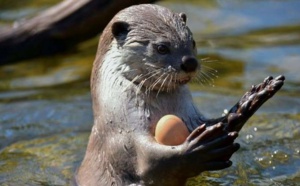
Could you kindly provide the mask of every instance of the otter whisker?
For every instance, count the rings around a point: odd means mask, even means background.
[[[203,61],[206,61],[210,59],[210,57],[205,57],[199,60]]]
[[[203,69],[203,72],[207,72],[215,77],[219,77],[217,75],[218,71],[217,70],[213,68],[208,66],[202,65]]]
[[[214,86],[214,80],[211,76],[204,72],[201,72],[198,77],[202,80],[203,83],[207,83],[211,86]]]
[[[166,81],[170,75],[171,74],[167,74],[162,83],[161,84],[160,88],[158,90],[156,97],[158,97],[160,90],[163,90],[164,89],[164,85]]]
[[[167,90],[166,91],[168,92],[172,89],[170,88],[174,75],[174,73],[169,74],[171,75],[171,76],[168,83]]]
[[[205,84],[209,84],[210,86],[214,86],[214,79],[219,77],[218,76],[217,73],[219,72],[215,69],[206,65],[202,65],[202,70],[199,70],[194,79],[204,86]],[[206,58],[204,58],[200,60],[204,63],[216,62],[219,60],[212,60],[208,57]]]
[[[144,63],[147,67],[148,66],[155,69],[161,69],[161,67],[159,67],[152,63],[146,62]]]
[[[161,73],[161,69],[156,69],[152,71],[151,72],[151,76],[147,77],[148,81],[149,79],[153,79],[152,78],[154,79],[157,80],[157,78],[155,76],[159,75]],[[155,78],[153,78],[153,77],[155,77]],[[149,85],[148,87],[150,87]]]
[[[177,78],[178,74],[179,73],[175,72],[175,78],[174,78],[176,82]],[[175,91],[176,87],[176,83],[177,82],[173,83],[173,87],[175,88],[173,88]]]
[[[160,73],[162,71],[159,69],[152,71],[147,74],[152,74],[150,76],[143,80],[143,84],[141,85],[144,85],[144,83],[152,78]],[[146,91],[145,91],[147,95],[148,90],[150,93],[151,89],[148,87],[146,87]],[[139,87],[142,88],[142,86]]]
[[[219,78],[218,77],[217,73],[218,71],[210,67],[203,66],[205,67],[202,73],[206,74],[207,76],[214,80],[215,78]]]
[[[126,86],[123,90],[123,92],[127,90],[132,84],[135,84],[133,83],[144,75],[141,74],[139,75],[138,75],[131,80],[128,85],[129,86]]]
[[[192,78],[192,82],[195,82],[201,84],[199,85],[203,85],[202,79],[198,76],[201,76],[199,75],[200,73],[197,74],[197,75]]]
[[[159,73],[160,73],[160,69],[155,69],[151,71],[150,71],[146,74],[144,74],[141,78],[147,77],[146,79],[147,79],[151,78]],[[146,76],[150,76],[148,77]]]
[[[219,60],[215,59],[210,59],[210,57],[206,57],[206,58],[199,59],[202,61],[200,62],[206,63],[219,62]]]
[[[143,80],[138,84],[137,89],[137,93],[139,93],[143,86],[146,81],[146,79]],[[146,93],[147,93],[147,92],[146,91]]]
[[[200,71],[194,76],[193,81],[195,82],[197,82],[200,83],[203,87],[206,83],[207,82],[205,77],[203,77],[202,73],[204,73]]]
[[[192,81],[195,82],[200,83],[200,85],[204,86],[204,84],[203,79],[199,76],[201,76],[199,73],[198,75],[194,77]]]
[[[133,82],[135,82],[139,79],[141,79],[153,73],[154,72],[149,72],[146,74],[140,74],[136,76],[132,79],[128,85],[129,86],[127,86],[122,90],[125,91],[133,84],[135,83]],[[136,92],[136,94],[138,94],[140,90],[140,88],[138,88]],[[126,72],[135,71],[136,71],[136,69],[133,69],[128,71]],[[137,87],[139,87],[138,85]]]
[[[162,77],[166,74],[165,72],[161,74],[154,82],[151,86],[148,87],[152,90],[153,90],[157,84],[161,81]]]
[[[160,73],[160,69],[155,69],[157,70],[149,71],[149,72],[145,74],[141,74],[132,79],[131,82],[134,82],[139,79],[142,79],[138,84],[136,87],[135,96],[136,96],[136,100],[138,100],[138,95],[140,92],[142,88],[146,82],[147,81],[155,76]],[[148,90],[146,88],[146,92],[145,90],[146,95],[148,94]],[[147,77],[148,76],[150,77]],[[144,78],[146,79],[143,79]]]

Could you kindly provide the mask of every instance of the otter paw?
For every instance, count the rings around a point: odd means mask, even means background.
[[[240,103],[239,107],[236,113],[238,113],[251,116],[261,105],[269,99],[283,86],[285,78],[284,76],[279,76],[274,79],[272,79],[274,78],[270,76],[266,78],[265,78],[264,82],[255,86],[253,85],[250,91],[245,94],[241,100]]]
[[[225,130],[232,131],[239,131],[242,127],[243,125],[256,111],[282,87],[284,83],[285,77],[281,75],[281,76],[276,77],[275,79],[271,76],[267,77],[263,82],[257,85],[253,85],[251,89],[247,92],[244,95],[236,105],[230,110],[228,115],[223,122],[227,122],[229,124],[228,125]]]
[[[184,170],[190,170],[192,174],[188,176],[194,176],[204,171],[211,170],[218,170],[223,169],[228,167],[232,164],[229,160],[233,153],[239,149],[240,145],[233,142],[238,136],[238,132],[228,132],[224,130],[226,124],[222,123],[219,123],[209,127],[202,125],[194,130],[188,137],[182,145],[182,154],[186,160],[183,166],[187,169]]]

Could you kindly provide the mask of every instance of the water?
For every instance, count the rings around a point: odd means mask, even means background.
[[[240,133],[238,140],[242,147],[232,158],[233,166],[222,171],[206,172],[197,178],[191,179],[188,185],[299,185],[300,181],[300,72],[300,14],[298,9],[300,2],[296,0],[279,1],[275,0],[258,1],[254,0],[248,1],[233,0],[223,1],[176,1],[172,0],[158,3],[180,12],[185,12],[188,16],[188,24],[193,32],[198,46],[199,60],[203,60],[202,67],[209,77],[203,79],[203,83],[191,84],[191,90],[197,105],[206,116],[214,117],[222,114],[223,110],[230,108],[251,85],[261,82],[266,76],[284,74],[287,80],[282,90],[271,99],[249,120]],[[93,121],[89,88],[89,78],[97,44],[97,37],[80,45],[77,54],[57,55],[50,58],[41,58],[20,63],[0,67],[0,185],[68,185],[83,156],[88,138]],[[26,0],[21,4],[16,1],[0,1],[0,24],[4,25],[27,15],[29,17],[58,1],[46,1]],[[211,67],[217,71],[217,77],[210,72]]]

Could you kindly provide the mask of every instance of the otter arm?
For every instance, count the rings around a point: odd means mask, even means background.
[[[226,130],[231,131],[240,131],[243,126],[250,117],[269,99],[283,86],[285,78],[284,76],[279,76],[274,79],[271,76],[266,78],[263,82],[257,85],[253,85],[251,89],[243,95],[241,99],[231,108],[226,116],[206,121],[207,125],[212,125],[220,122],[227,123]]]
[[[138,163],[137,168],[137,172],[143,185],[158,185],[171,186],[184,185],[187,179],[198,175],[204,171],[225,169],[233,164],[229,160],[233,153],[239,149],[239,144],[233,143],[237,136],[237,132],[228,132],[224,130],[225,126],[220,123],[208,128],[204,125],[202,125],[197,128],[191,133],[183,144],[178,146],[167,146],[159,144],[154,140],[152,136],[147,136],[139,134],[135,141],[137,152],[137,159]]]

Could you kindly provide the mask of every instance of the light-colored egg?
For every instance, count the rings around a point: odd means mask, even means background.
[[[158,143],[171,146],[174,145],[179,145],[183,143],[186,139],[190,133],[189,132],[184,122],[178,117],[174,115],[164,115],[158,122],[155,129],[155,138]]]

